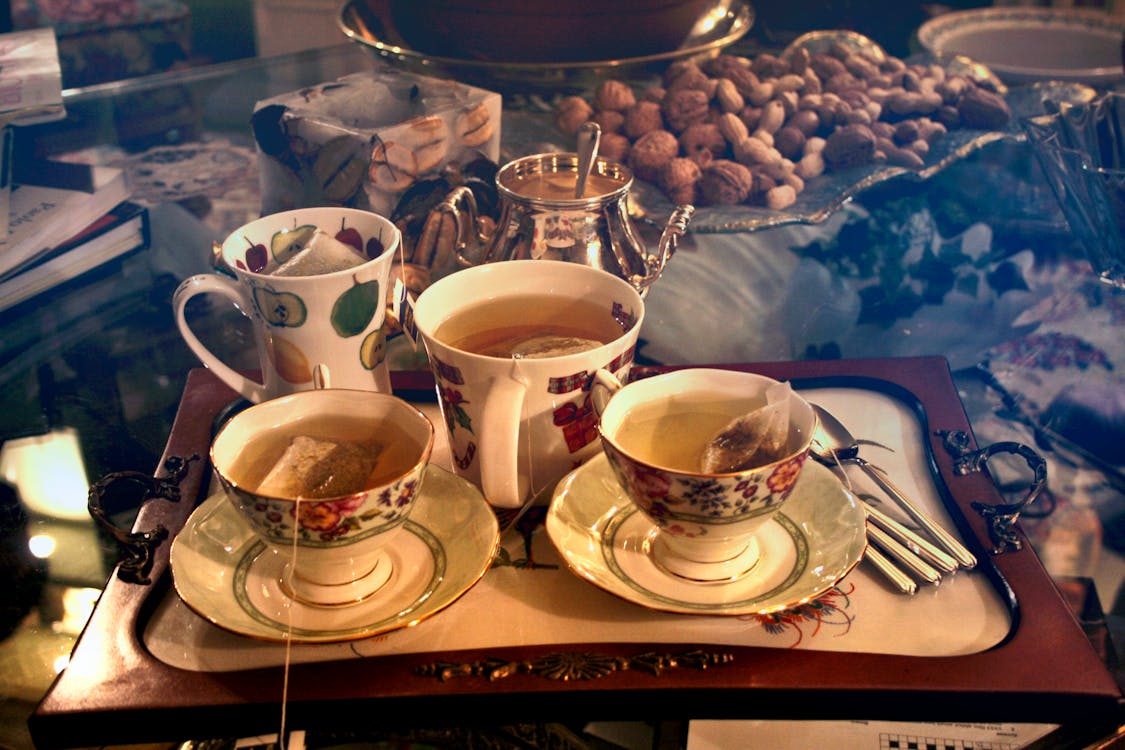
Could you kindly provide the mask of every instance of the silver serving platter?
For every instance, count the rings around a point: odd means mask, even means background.
[[[1023,141],[1027,139],[1020,124],[1023,119],[1051,112],[1052,102],[1086,103],[1096,97],[1095,90],[1082,85],[1060,82],[1044,82],[1008,90],[1005,96],[1012,111],[1012,117],[1006,129],[994,131],[960,129],[951,131],[932,147],[921,170],[915,170],[883,164],[873,164],[837,172],[829,172],[809,181],[794,203],[783,211],[745,205],[700,207],[693,216],[691,233],[726,233],[749,232],[784,225],[822,223],[867,189],[897,178],[919,181],[927,180],[992,143],[1003,141]],[[655,185],[638,182],[634,190],[639,209],[656,224],[672,213],[674,206]]]
[[[1069,81],[1042,81],[1008,88],[989,68],[961,55],[921,55],[909,58],[906,62],[939,63],[949,72],[967,75],[1003,94],[1013,113],[1006,129],[993,131],[954,129],[932,146],[922,169],[914,170],[880,163],[825,174],[808,181],[794,204],[781,211],[746,205],[697,207],[690,228],[692,234],[752,232],[779,226],[822,223],[867,189],[894,179],[925,181],[994,142],[1026,140],[1022,120],[1055,111],[1060,103],[1081,104],[1091,102],[1098,93],[1093,87]],[[522,98],[523,106],[512,106],[518,97],[505,99],[503,161],[548,151],[573,152],[576,146],[554,127],[550,102],[570,89],[565,85],[549,86],[550,71],[536,65],[458,62],[467,67],[456,74],[462,81],[466,72],[496,76],[492,83],[500,87],[509,83],[501,78],[525,76],[540,85],[543,96]],[[569,79],[587,95],[599,81],[609,78],[628,81],[640,90],[670,61],[681,56],[683,51],[649,61],[649,65],[617,67],[609,63],[590,63],[581,70],[582,76]],[[657,186],[637,179],[631,192],[631,210],[635,219],[655,228],[666,224],[675,207]],[[790,43],[790,48],[801,46],[816,54],[840,43],[880,56],[886,54],[874,41],[852,31],[829,30],[808,32]],[[362,40],[347,24],[356,24],[360,7],[367,8],[363,0],[350,0],[341,10],[341,25],[354,42],[374,46],[370,39]],[[704,46],[717,55],[729,42],[712,41]],[[421,63],[417,54],[401,49],[402,62]],[[423,67],[421,71],[435,73],[443,63],[437,62],[438,68]],[[737,13],[749,13],[749,5],[743,5]],[[564,69],[546,66],[566,77]]]
[[[344,35],[379,58],[422,74],[453,78],[460,81],[509,93],[552,95],[580,92],[603,77],[634,78],[659,72],[666,64],[675,60],[713,56],[743,37],[752,28],[755,18],[753,7],[745,0],[715,0],[714,6],[702,15],[709,22],[699,24],[680,47],[664,53],[621,59],[555,63],[519,63],[441,56],[411,49],[395,28],[389,12],[369,0],[347,0],[339,11],[338,24]]]

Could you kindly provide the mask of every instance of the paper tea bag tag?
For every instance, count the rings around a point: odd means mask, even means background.
[[[396,278],[393,291],[392,302],[392,312],[395,318],[399,321],[404,333],[410,342],[415,352],[419,349],[419,334],[415,320],[413,307],[414,301],[407,287],[400,278]]]

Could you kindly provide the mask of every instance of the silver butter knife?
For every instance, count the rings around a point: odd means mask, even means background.
[[[876,547],[869,543],[864,554],[864,559],[869,562],[881,573],[902,593],[912,595],[917,592],[917,583],[899,568]]]
[[[907,548],[896,541],[876,526],[869,524],[867,529],[869,540],[873,542],[884,552],[896,561],[906,567],[909,573],[923,582],[937,584],[941,579],[941,574],[935,569]]]
[[[958,567],[958,562],[950,555],[926,539],[888,515],[878,508],[860,499],[860,505],[864,510],[869,520],[881,528],[913,552],[943,573],[954,572]]]
[[[893,483],[883,469],[860,458],[856,457],[850,460],[861,467],[876,484],[910,515],[912,519],[928,533],[957,560],[958,564],[967,569],[975,566],[977,562],[976,557],[950,533],[932,520],[910,502],[902,492]]]

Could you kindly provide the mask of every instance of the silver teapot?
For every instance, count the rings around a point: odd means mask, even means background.
[[[660,277],[696,209],[690,204],[677,205],[667,221],[655,252],[648,252],[629,215],[629,194],[634,181],[631,170],[620,163],[598,158],[587,178],[582,197],[576,197],[579,171],[579,155],[574,153],[548,153],[521,157],[502,166],[495,177],[500,200],[500,216],[493,232],[481,231],[475,197],[467,187],[456,188],[434,210],[452,216],[456,227],[458,264],[465,267],[502,260],[531,259],[554,259],[587,264],[621,277],[643,293]]]

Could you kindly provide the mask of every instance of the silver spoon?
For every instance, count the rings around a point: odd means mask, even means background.
[[[597,122],[589,121],[580,126],[577,136],[578,170],[575,197],[579,199],[584,198],[587,181],[597,157],[601,132],[600,127]]]
[[[894,485],[883,470],[869,463],[858,455],[859,443],[842,423],[823,407],[813,404],[819,420],[817,432],[813,439],[812,452],[821,462],[831,466],[848,463],[857,465],[951,556],[964,568],[973,568],[977,561],[975,556],[954,537],[930,518],[906,498],[904,494]]]

